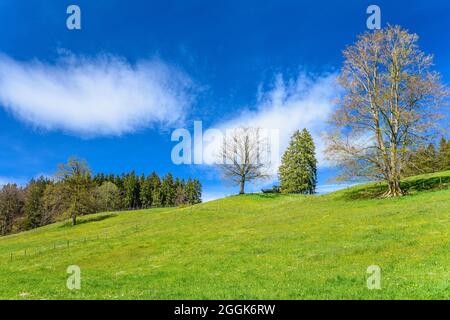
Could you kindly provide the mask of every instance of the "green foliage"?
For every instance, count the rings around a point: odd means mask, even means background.
[[[35,228],[44,225],[43,218],[45,214],[44,209],[44,196],[45,190],[50,183],[51,185],[51,181],[43,177],[36,180],[32,179],[26,188],[25,193],[25,203],[24,210],[26,218],[26,228],[29,229]]]
[[[72,218],[73,225],[75,225],[77,216],[96,212],[96,206],[93,192],[95,186],[91,178],[91,171],[85,160],[74,157],[71,157],[66,164],[59,164],[56,176],[61,179],[63,189],[66,189],[67,200],[68,200],[66,213]]]
[[[100,186],[96,187],[95,197],[96,199],[97,209],[100,211],[112,211],[120,208],[120,195],[119,190],[115,184],[109,181],[104,181]]]
[[[157,184],[153,190],[152,195],[152,205],[156,207],[160,207],[164,204],[162,202],[162,198],[160,184],[161,183]]]
[[[187,199],[189,204],[196,204],[201,203],[202,185],[201,187],[200,181],[196,179],[192,180],[189,178],[186,184],[186,193]]]
[[[186,188],[184,180],[180,180],[177,178],[175,182],[175,205],[178,206],[183,205],[188,203],[188,198],[186,190]]]
[[[439,152],[438,156],[439,170],[450,170],[450,140],[447,140],[443,137],[442,137],[439,144]]]
[[[403,176],[412,176],[420,174],[442,171],[450,169],[450,140],[446,140],[443,136],[439,141],[439,145],[437,148],[432,142],[425,146],[419,146],[417,149],[410,153],[407,161],[402,171]]]
[[[41,225],[44,225],[55,222],[58,218],[65,215],[69,208],[71,200],[70,197],[71,197],[70,190],[67,184],[63,181],[58,181],[58,182],[50,184],[46,187],[43,198],[43,203],[44,207],[43,214],[41,217]]]
[[[152,176],[147,176],[149,177],[142,176],[140,182],[140,201],[143,208],[150,208],[152,205],[152,198],[153,188],[154,188]],[[153,173],[152,175],[156,174],[157,173]]]
[[[162,200],[162,204],[167,207],[174,206],[175,202],[175,188],[172,174],[168,173],[162,180],[161,186]]]
[[[4,235],[9,233],[12,230],[14,218],[22,213],[24,200],[23,197],[23,190],[15,184],[6,184],[1,188],[0,193],[0,235]]]
[[[95,213],[93,212],[168,206],[166,207],[200,203],[202,188],[199,181],[190,179],[188,184],[178,178],[174,179],[171,173],[167,174],[162,181],[155,171],[147,176],[143,175],[137,176],[134,171],[115,175],[99,173],[92,177],[90,168],[85,160],[71,156],[65,164],[60,164],[55,175],[56,180],[52,181],[42,177],[36,180],[32,179],[24,189],[11,185],[5,186],[1,191],[3,196],[0,196],[0,209],[4,208],[0,215],[0,232],[7,234],[46,225],[67,217],[72,217],[72,223],[76,225],[78,216]],[[13,196],[17,190],[17,197]]]
[[[280,190],[284,193],[293,193],[314,194],[317,182],[317,161],[315,157],[315,146],[311,135],[305,128],[301,132],[297,130],[292,137],[288,148],[285,152],[282,158],[282,163],[279,169]]]
[[[153,172],[150,178],[152,182],[152,206],[157,207],[163,206],[162,205],[161,184],[161,180],[157,174]]]
[[[268,189],[262,189],[261,192],[266,194],[271,193],[280,193],[281,191],[279,186],[275,185],[272,188]]]
[[[134,171],[126,175],[123,183],[124,189],[124,202],[125,208],[131,209],[134,208],[140,208],[141,204],[140,199],[140,184],[139,179],[136,175]]]

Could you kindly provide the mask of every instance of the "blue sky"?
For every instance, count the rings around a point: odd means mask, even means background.
[[[204,127],[223,127],[256,119],[262,123],[272,120],[277,113],[285,115],[273,121],[284,129],[283,141],[294,127],[307,126],[317,137],[326,127],[325,120],[333,106],[328,101],[337,89],[330,83],[342,62],[342,49],[366,30],[367,6],[375,3],[381,7],[382,25],[398,24],[420,35],[421,50],[435,55],[436,69],[442,73],[445,84],[450,82],[450,3],[445,1],[198,1],[32,0],[28,1],[2,0],[0,6],[0,182],[13,181],[21,183],[34,176],[53,173],[57,163],[63,162],[72,154],[87,159],[94,172],[119,172],[132,170],[148,173],[154,170],[161,174],[171,171],[178,176],[195,176],[203,180],[205,199],[235,192],[234,188],[222,184],[214,168],[195,165],[173,165],[170,152],[176,143],[170,140],[171,132],[178,127],[192,131],[194,119],[202,121]],[[81,30],[68,30],[66,26],[66,9],[71,3],[81,7]],[[324,191],[327,178],[333,175],[335,170],[321,166],[319,179]]]

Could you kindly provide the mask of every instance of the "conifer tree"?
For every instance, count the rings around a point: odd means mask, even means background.
[[[150,208],[152,204],[152,194],[153,190],[152,185],[152,181],[150,176],[149,176],[145,178],[141,178],[140,199],[143,208]]]
[[[162,204],[161,187],[161,182],[159,177],[155,174],[156,175],[152,175],[151,180],[152,178],[152,189],[153,187],[152,196],[152,206],[157,207],[161,207],[163,203]]]
[[[285,152],[282,158],[282,163],[279,169],[280,190],[284,193],[293,193],[314,194],[317,182],[317,161],[315,157],[315,147],[311,134],[304,128],[301,133],[299,130],[295,131],[291,139],[289,147]]]
[[[176,193],[175,198],[175,204],[176,206],[186,204],[188,203],[188,200],[185,185],[184,179],[181,179],[181,181],[178,177],[175,182]]]
[[[29,229],[35,228],[41,226],[43,222],[42,218],[44,211],[44,207],[43,198],[46,187],[52,182],[44,177],[40,177],[39,179],[32,179],[28,185],[25,190],[25,203],[24,210],[26,218],[26,228]]]
[[[126,208],[139,208],[140,206],[140,196],[139,198],[140,192],[139,179],[136,175],[134,171],[130,172],[132,173],[127,174],[124,180],[124,189],[125,193],[124,196],[124,200]]]
[[[168,173],[162,180],[161,186],[162,202],[163,206],[167,206],[169,207],[174,205],[175,203],[175,189],[173,177],[171,173]]]
[[[201,203],[202,186],[201,185],[200,181],[195,179],[193,181],[190,177],[187,181],[186,186],[186,192],[187,200],[189,204],[194,204]]]
[[[202,186],[199,180],[198,179],[194,179],[193,181],[194,185],[194,204],[201,203],[202,201],[201,197],[202,195]]]

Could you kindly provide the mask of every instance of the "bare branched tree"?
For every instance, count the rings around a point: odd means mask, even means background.
[[[418,36],[398,27],[389,26],[385,29],[363,33],[355,44],[347,47],[344,53],[345,60],[339,80],[345,91],[332,118],[334,130],[329,137],[327,152],[329,159],[334,160],[343,167],[346,177],[367,177],[386,181],[389,187],[384,196],[398,196],[403,194],[400,185],[402,167],[410,154],[419,145],[429,140],[443,108],[447,107],[445,100],[449,93],[448,89],[440,83],[440,75],[432,70],[432,56],[424,54],[418,47]]]
[[[260,129],[246,127],[233,130],[227,133],[220,150],[222,162],[218,165],[222,172],[224,179],[240,186],[239,194],[245,194],[245,184],[252,181],[264,179],[270,176],[269,171],[270,163],[263,155],[267,147],[267,142],[260,134]]]

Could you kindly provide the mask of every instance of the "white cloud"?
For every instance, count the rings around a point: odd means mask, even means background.
[[[156,125],[163,127],[177,125],[182,121],[193,100],[192,89],[192,81],[180,71],[158,60],[148,60],[131,64],[122,58],[105,54],[90,58],[64,52],[54,64],[35,60],[25,62],[16,60],[4,55],[0,55],[0,104],[21,120],[34,126],[48,130],[60,130],[84,136],[120,135]]]
[[[258,127],[265,129],[276,129],[279,133],[279,158],[288,145],[292,134],[296,130],[307,128],[312,135],[315,142],[318,161],[320,167],[330,166],[325,160],[323,135],[327,126],[327,122],[333,109],[333,100],[339,92],[335,74],[329,74],[322,76],[310,76],[302,73],[295,79],[284,79],[282,75],[277,76],[273,85],[270,89],[265,91],[260,87],[256,106],[244,110],[230,120],[220,123],[215,126],[223,132],[227,129],[237,128],[241,126]],[[216,153],[214,145],[206,145],[207,153]],[[277,166],[273,166],[273,182],[276,178]],[[206,154],[205,159],[212,155]]]

